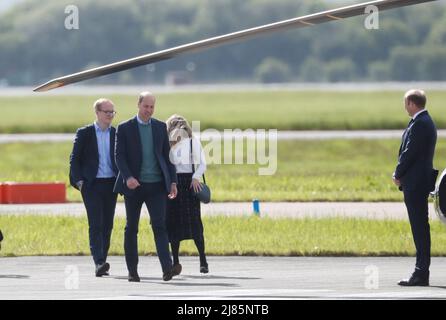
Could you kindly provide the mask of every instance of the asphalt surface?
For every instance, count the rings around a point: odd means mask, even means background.
[[[204,275],[199,273],[198,257],[179,257],[183,267],[183,273],[167,282],[162,280],[158,257],[140,257],[139,270],[141,283],[128,283],[124,257],[110,257],[110,275],[99,278],[94,276],[92,258],[72,256],[68,257],[38,257],[0,258],[0,299],[67,299],[172,300],[216,300],[311,299],[446,299],[446,258],[432,258],[430,287],[399,287],[396,282],[410,274],[415,261],[414,257],[372,257],[362,258],[326,257],[208,257],[210,273]]]
[[[345,217],[373,219],[395,219],[406,220],[408,219],[406,207],[403,202],[262,202],[259,204],[260,210],[259,217],[278,218],[312,218]],[[26,214],[41,215],[57,215],[86,216],[86,211],[83,203],[66,203],[64,204],[7,204],[0,205],[0,215],[22,215]],[[253,215],[253,206],[251,202],[217,202],[201,205],[201,212],[202,216],[215,216],[219,215],[232,216],[248,216]],[[125,217],[125,203],[119,202],[116,208],[115,217]],[[429,203],[430,219],[438,219],[433,207],[433,203]],[[147,207],[143,206],[142,213],[142,217],[148,217]]]
[[[349,131],[341,130],[319,131],[290,131],[282,130],[277,132],[277,140],[322,140],[345,139],[362,139],[366,140],[383,139],[400,139],[404,130],[359,130]],[[41,134],[0,134],[0,144],[13,143],[36,143],[47,142],[51,143],[64,142],[73,142],[75,135],[70,133],[65,134],[61,133],[43,133]],[[255,138],[255,133],[245,132],[234,132],[230,133],[216,132],[208,132],[204,131],[200,133],[201,139],[207,141],[211,139],[236,139]],[[446,130],[437,130],[438,138],[446,138]]]

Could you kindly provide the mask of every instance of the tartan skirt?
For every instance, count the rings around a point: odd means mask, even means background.
[[[177,187],[178,193],[176,198],[172,200],[168,199],[166,213],[166,224],[170,242],[175,241],[179,241],[188,239],[203,240],[203,226],[201,218],[201,214],[200,201],[195,196],[190,186],[192,179],[192,173],[178,173],[177,176],[178,180]]]

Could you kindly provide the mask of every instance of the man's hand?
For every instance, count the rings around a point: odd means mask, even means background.
[[[178,192],[177,189],[176,183],[172,183],[171,186],[171,190],[168,196],[169,199],[175,199],[177,195]]]
[[[140,184],[137,179],[133,178],[135,177],[131,177],[129,178],[128,178],[126,182],[127,186],[130,190],[133,190],[140,186]]]
[[[76,183],[76,184],[78,188],[79,191],[82,191],[82,189],[84,181],[82,180],[81,180]]]
[[[399,187],[401,186],[401,182],[400,180],[395,178],[395,174],[393,174],[392,178],[395,185]]]

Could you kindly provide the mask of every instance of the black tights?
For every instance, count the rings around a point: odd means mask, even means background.
[[[205,253],[205,245],[204,240],[200,240],[194,239],[195,244],[198,250],[199,255],[200,259],[200,266],[207,266],[207,263]],[[173,258],[173,263],[175,264],[179,264],[179,255],[180,241],[171,241],[171,247]]]

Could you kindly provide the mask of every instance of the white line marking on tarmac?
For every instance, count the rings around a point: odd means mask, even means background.
[[[97,300],[146,300],[159,299],[200,300],[204,299],[211,300],[230,299],[228,298],[239,299],[247,298],[245,299],[295,299],[302,295],[308,296],[309,295],[317,297],[324,296],[328,293],[336,291],[335,290],[321,289],[242,289],[238,290],[220,290],[210,291],[176,292],[162,293],[156,292],[147,294],[107,297],[97,298]]]
[[[415,299],[424,298],[431,299],[434,297],[438,299],[446,299],[446,293],[439,292],[435,290],[425,290],[421,291],[414,291],[404,292],[400,291],[394,292],[371,292],[347,294],[343,294],[336,297],[343,298],[350,298],[354,299],[356,298],[387,299],[397,299],[401,298],[406,299],[411,299],[409,298]]]
[[[167,299],[178,300],[210,300],[233,299],[245,299],[249,300],[276,299],[284,300],[289,299],[375,299],[431,299],[435,296],[435,299],[446,299],[446,292],[442,293],[437,290],[406,291],[365,292],[346,294],[341,293],[336,290],[322,289],[241,289],[239,290],[217,290],[211,291],[173,292],[165,293],[153,292],[145,294],[140,294],[95,298],[91,300],[163,300]]]

